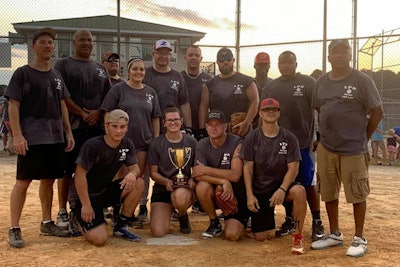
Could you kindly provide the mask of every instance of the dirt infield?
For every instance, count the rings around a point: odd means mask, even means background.
[[[346,250],[351,241],[354,230],[351,205],[345,203],[342,193],[340,201],[340,225],[345,238],[345,246],[321,251],[311,251],[310,246],[310,214],[306,216],[305,231],[306,253],[300,256],[290,255],[290,249],[292,241],[290,236],[259,242],[247,238],[235,243],[229,242],[220,237],[210,240],[201,239],[201,234],[208,226],[207,216],[190,213],[190,219],[193,231],[190,235],[184,235],[179,232],[178,222],[171,222],[171,235],[161,239],[153,239],[147,226],[135,232],[142,236],[142,243],[133,243],[112,237],[111,229],[109,225],[110,238],[105,247],[97,248],[90,245],[81,237],[62,238],[41,236],[38,234],[41,217],[40,205],[38,197],[38,182],[32,182],[28,192],[25,207],[22,214],[21,225],[26,246],[22,249],[14,249],[9,247],[7,243],[7,233],[10,222],[9,207],[9,196],[15,180],[15,168],[16,156],[11,157],[0,157],[0,216],[1,220],[0,229],[0,266],[161,266],[342,266],[400,266],[400,212],[398,207],[400,203],[400,181],[399,166],[374,166],[370,167],[371,192],[368,203],[365,231],[369,244],[369,251],[366,256],[356,259],[345,256]],[[283,208],[278,206],[276,220],[278,225],[282,222],[284,215]],[[53,208],[53,219],[58,211],[57,198],[55,193]],[[326,226],[328,225],[325,209],[322,207],[322,217]]]

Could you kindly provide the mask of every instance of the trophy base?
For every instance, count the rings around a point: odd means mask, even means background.
[[[183,178],[181,178],[173,177],[173,186],[172,184],[173,189],[182,188],[190,188],[190,186],[188,182],[188,178],[187,177]]]

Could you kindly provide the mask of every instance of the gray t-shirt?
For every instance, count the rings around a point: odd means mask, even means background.
[[[225,141],[223,145],[217,148],[213,147],[210,141],[210,138],[204,138],[199,141],[196,150],[196,160],[205,165],[213,168],[226,169],[231,169],[231,162],[233,158],[234,152],[238,145],[242,143],[243,139],[239,136],[228,133]],[[243,201],[247,200],[246,199],[246,194],[244,181],[242,176],[237,182],[231,182],[233,190],[235,197]]]
[[[92,110],[98,110],[105,96],[110,88],[110,81],[106,70],[104,66],[93,61],[85,61],[77,60],[69,57],[60,60],[56,63],[55,68],[60,71],[65,83],[66,84],[71,96],[71,100],[80,107]],[[83,128],[88,128],[89,126],[80,116],[70,113],[70,120],[72,129]]]
[[[113,86],[105,97],[100,109],[108,112],[114,109],[119,108],[127,112],[130,118],[128,126],[128,130],[126,137],[132,140],[137,150],[142,151],[147,150],[148,146],[153,138],[154,132],[152,121],[152,118],[162,117],[160,109],[157,95],[154,89],[146,85],[143,89],[134,89],[130,87],[125,83],[120,83]]]
[[[145,77],[143,81],[144,84],[148,85],[154,89],[158,95],[161,112],[163,112],[166,108],[168,103],[174,103],[176,107],[178,107],[188,102],[188,93],[186,84],[184,79],[180,72],[172,69],[172,70],[166,73],[161,73],[156,71],[152,66],[146,69]]]
[[[377,89],[373,80],[365,74],[354,69],[349,76],[341,80],[337,81],[331,80],[327,74],[320,77],[317,82],[316,92],[313,101],[313,107],[320,109],[320,120],[319,124],[320,142],[324,147],[333,152],[345,155],[355,155],[367,152],[367,116],[368,110],[375,108],[381,105],[381,100]]]
[[[267,195],[271,195],[279,188],[288,169],[287,164],[293,162],[301,160],[301,156],[298,142],[296,137],[288,130],[280,128],[278,135],[272,138],[266,137],[263,133],[261,128],[257,128],[248,134],[245,138],[241,152],[241,157],[246,161],[254,161],[253,180],[253,191],[255,195],[265,194]]]
[[[88,192],[91,197],[102,194],[112,182],[115,176],[122,165],[130,166],[136,164],[137,160],[135,152],[135,148],[131,140],[124,137],[118,147],[114,148],[109,146],[105,141],[103,136],[97,136],[86,141],[82,147],[76,160],[76,164],[80,165],[88,171],[86,175],[88,186]],[[74,179],[73,178],[69,194],[69,199],[71,206],[75,206],[75,202],[78,198],[78,197],[75,187]]]
[[[169,155],[169,148],[185,148],[188,152],[185,157],[188,161],[187,165],[183,168],[182,173],[186,175],[190,178],[191,176],[191,168],[194,166],[195,152],[197,142],[194,138],[188,135],[184,134],[182,140],[177,143],[172,143],[165,137],[165,133],[153,139],[151,143],[147,155],[147,163],[150,165],[158,165],[158,171],[162,176],[167,178],[172,179],[172,176],[178,173],[178,169],[172,164]],[[159,192],[166,191],[166,187],[163,185],[154,182],[153,192]]]
[[[207,87],[209,91],[210,105],[210,110],[219,110],[223,112],[227,120],[230,120],[232,114],[236,112],[247,112],[250,105],[249,101],[246,95],[246,91],[251,84],[254,80],[253,78],[243,74],[237,72],[232,77],[226,78],[221,78],[217,76],[206,82]]]
[[[22,133],[29,145],[64,143],[64,136],[61,106],[61,100],[70,96],[61,75],[57,70],[52,69],[48,71],[40,71],[33,68],[28,65],[26,65],[17,69],[14,73],[10,81],[6,94],[7,99],[13,99],[20,102],[19,113],[19,117]]]
[[[278,121],[280,126],[291,131],[297,138],[299,142],[300,149],[310,148],[313,142],[314,130],[314,111],[312,107],[312,100],[315,89],[316,80],[309,76],[297,73],[293,79],[289,80],[284,80],[278,78],[268,83],[264,89],[262,95],[262,99],[269,97],[276,99],[280,103],[281,113]]]
[[[203,84],[210,79],[211,79],[211,76],[206,73],[202,72],[198,76],[194,77],[190,76],[185,72],[187,71],[182,71],[181,73],[183,77],[184,78],[188,89],[188,93],[189,101],[191,109],[192,127],[194,129],[199,129],[198,114],[201,98],[201,93]]]

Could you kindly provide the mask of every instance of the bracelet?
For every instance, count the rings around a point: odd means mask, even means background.
[[[131,173],[136,177],[137,177],[137,173],[133,170],[128,172]]]
[[[286,195],[287,191],[282,187],[279,187],[279,189],[281,189]]]

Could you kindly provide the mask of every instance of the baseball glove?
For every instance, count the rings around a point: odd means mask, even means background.
[[[230,214],[235,214],[237,211],[238,213],[238,202],[236,198],[237,197],[234,197],[230,200],[227,201],[222,199],[221,195],[222,193],[222,191],[217,191],[215,194],[216,201],[218,206],[222,211],[224,215],[225,216],[226,216]]]
[[[237,134],[238,132],[239,128],[232,129],[233,127],[234,126],[244,121],[247,115],[247,113],[245,112],[236,112],[232,114],[231,115],[231,120],[229,124],[229,132],[231,132],[233,134]]]

